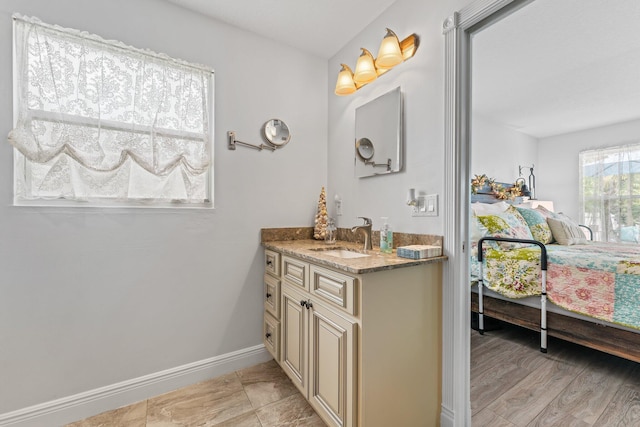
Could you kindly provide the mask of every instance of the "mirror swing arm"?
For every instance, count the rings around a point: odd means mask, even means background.
[[[245,142],[237,140],[235,131],[227,131],[228,147],[229,150],[235,150],[237,144],[260,151],[267,149],[273,151],[286,145],[291,140],[291,135],[288,127],[282,120],[276,119],[270,119],[262,126],[262,135],[267,144],[263,143],[259,145]]]
[[[386,167],[388,172],[390,172],[391,171],[392,159],[388,158],[386,163],[376,163],[375,161],[371,160],[364,160],[364,164],[366,165],[370,165],[373,167]]]
[[[236,143],[246,147],[255,149],[261,151],[264,149],[268,149],[275,152],[276,147],[274,147],[264,144],[257,145],[244,142],[236,139],[236,133],[233,131],[227,131],[228,145],[228,150],[236,150]]]

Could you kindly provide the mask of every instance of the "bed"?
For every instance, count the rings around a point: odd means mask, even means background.
[[[541,332],[540,350],[547,352],[547,336],[553,336],[632,360],[640,362],[640,246],[634,244],[593,242],[588,239],[574,222],[565,216],[540,209],[527,209],[510,206],[503,212],[482,212],[474,215],[475,226],[484,227],[480,232],[472,231],[471,277],[472,281],[471,303],[472,311],[479,313],[479,332],[484,333],[484,315]],[[558,223],[572,230],[559,229]]]

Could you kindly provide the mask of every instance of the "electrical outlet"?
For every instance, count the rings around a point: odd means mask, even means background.
[[[336,216],[342,216],[342,200],[340,196],[339,195],[335,195],[334,199],[335,213]]]

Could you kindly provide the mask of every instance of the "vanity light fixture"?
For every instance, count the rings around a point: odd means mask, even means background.
[[[389,69],[399,64],[404,60],[397,35],[387,27],[387,32],[380,45],[376,61],[376,65],[381,68]]]
[[[349,95],[353,93],[361,87],[371,82],[397,65],[410,58],[414,55],[418,45],[418,37],[413,33],[403,40],[399,41],[397,35],[391,30],[387,28],[387,32],[380,45],[378,53],[378,57],[374,59],[370,51],[361,47],[362,52],[356,63],[355,73],[345,64],[341,64],[341,69],[338,75],[335,91],[335,95]]]
[[[336,95],[348,95],[354,93],[357,89],[353,77],[353,73],[349,67],[345,64],[341,64],[342,68],[339,73],[336,85],[335,91]]]
[[[365,48],[361,48],[362,52],[360,56],[357,61],[356,68],[353,76],[353,80],[356,85],[363,85],[369,83],[373,81],[377,78],[377,73],[374,61],[373,55]]]

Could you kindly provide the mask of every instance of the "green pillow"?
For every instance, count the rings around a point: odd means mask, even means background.
[[[552,243],[553,239],[553,235],[544,215],[539,211],[532,209],[516,207],[517,211],[522,215],[528,226],[534,239],[544,244]]]

